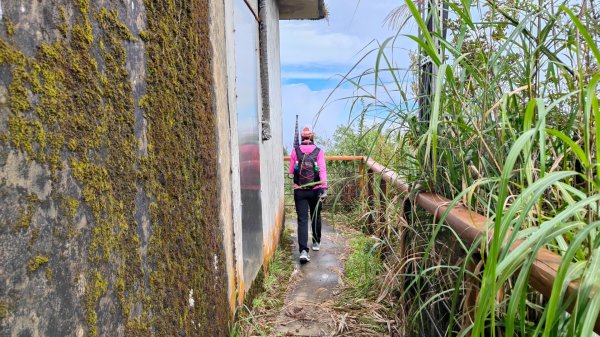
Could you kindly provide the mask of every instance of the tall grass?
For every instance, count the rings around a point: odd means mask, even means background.
[[[352,112],[358,121],[376,114],[380,119],[372,131],[395,144],[396,159],[386,162],[405,176],[414,186],[442,194],[486,216],[489,220],[489,238],[472,247],[463,245],[460,257],[449,257],[442,266],[426,251],[440,241],[413,247],[412,255],[396,257],[402,267],[393,276],[402,279],[403,299],[416,296],[420,300],[407,321],[418,329],[430,319],[422,311],[436,304],[436,314],[444,316],[437,335],[504,336],[591,336],[600,308],[600,239],[599,235],[600,177],[600,115],[598,103],[598,84],[600,80],[599,26],[591,8],[594,2],[514,1],[455,1],[447,3],[450,18],[446,23],[434,17],[434,32],[428,33],[420,4],[406,0],[404,9],[421,30],[420,36],[407,36],[418,44],[420,52],[414,55],[413,73],[401,73],[391,52],[402,31],[369,52],[377,57],[374,67],[357,75],[348,72],[346,79],[356,90]],[[528,284],[530,270],[537,251],[543,247],[564,256],[550,298],[542,298]],[[424,121],[418,119],[413,77],[417,78],[416,68],[425,57],[434,63],[434,88]],[[467,280],[475,280],[480,288],[473,311],[469,310]],[[434,235],[443,224],[414,228],[419,238],[436,239]],[[574,280],[580,283],[579,292],[568,295],[565,286]],[[507,249],[517,240],[524,240],[517,250]],[[431,279],[442,273],[448,277]],[[442,26],[449,28],[445,38]],[[440,2],[437,11],[444,10]]]

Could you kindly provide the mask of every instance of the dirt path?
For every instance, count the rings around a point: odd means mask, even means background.
[[[331,299],[337,292],[343,269],[342,259],[347,249],[347,240],[340,234],[336,233],[332,227],[327,221],[323,220],[321,251],[310,251],[310,262],[303,264],[298,263],[299,254],[297,242],[296,223],[296,217],[289,217],[286,221],[286,226],[292,230],[293,250],[295,264],[294,281],[290,288],[284,305],[274,324],[276,336],[330,336],[334,334],[336,327],[331,314],[322,307],[323,303]]]

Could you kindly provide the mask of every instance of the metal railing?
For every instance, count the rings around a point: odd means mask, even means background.
[[[463,206],[457,205],[448,210],[451,200],[434,193],[424,192],[419,192],[415,197],[414,203],[424,209],[438,219],[446,213],[445,221],[461,238],[466,244],[471,244],[480,237],[484,236],[486,231],[487,218],[470,210]],[[531,268],[529,284],[547,298],[549,298],[557,275],[558,269],[562,261],[561,257],[549,250],[543,248],[538,250],[536,258]],[[385,191],[388,184],[407,194],[411,192],[410,187],[397,173],[368,158],[366,164],[370,176],[381,175],[381,184],[386,186],[379,190]],[[568,297],[579,290],[579,283],[574,281],[568,284],[566,293]],[[524,240],[518,240],[508,249],[512,252],[522,244]],[[600,320],[596,319],[595,332],[600,334]],[[372,184],[375,179],[370,179]]]
[[[388,187],[393,187],[406,196],[412,192],[410,186],[397,173],[368,157],[342,156],[325,157],[327,161],[349,161],[356,162],[358,166],[358,189],[359,197],[366,201],[372,211],[367,218],[368,224],[374,224],[385,212],[384,196],[389,192]],[[484,216],[472,211],[462,205],[456,205],[448,209],[452,201],[438,194],[428,192],[418,192],[414,198],[414,204],[429,212],[435,219],[439,219],[445,214],[444,220],[460,237],[467,244],[471,244],[485,235],[488,219]],[[551,295],[552,290],[562,258],[550,250],[542,248],[538,250],[536,258],[532,265],[528,283],[547,298]],[[572,281],[567,285],[566,296],[576,294],[580,286],[577,281]],[[524,241],[518,240],[509,247],[510,251],[516,250]],[[594,331],[600,334],[600,319],[596,319]],[[598,289],[594,290],[591,296],[598,296]],[[285,160],[289,161],[289,157],[284,157]]]

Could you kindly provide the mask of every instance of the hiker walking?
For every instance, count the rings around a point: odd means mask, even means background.
[[[310,217],[312,228],[312,251],[320,251],[321,231],[321,212],[322,204],[327,195],[327,176],[324,152],[314,144],[314,133],[310,126],[305,126],[301,132],[301,142],[292,150],[289,171],[293,175],[294,183],[294,198],[298,224],[298,240],[300,255],[300,262],[306,262],[310,261],[310,257],[308,253],[308,218]]]

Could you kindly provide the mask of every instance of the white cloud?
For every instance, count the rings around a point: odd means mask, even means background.
[[[281,30],[281,58],[283,66],[290,65],[322,64],[351,66],[368,50],[375,48],[376,44],[368,45],[376,40],[381,42],[396,33],[385,24],[384,19],[392,10],[402,4],[395,0],[326,0],[330,15],[327,20],[313,21],[282,21],[280,26]]]
[[[292,144],[294,135],[295,116],[299,115],[299,122],[300,126],[308,124],[314,125],[315,132],[320,136],[325,137],[331,137],[337,126],[341,124],[346,124],[348,119],[349,102],[345,100],[339,100],[338,97],[347,97],[352,95],[352,89],[339,89],[335,92],[334,97],[324,107],[324,104],[331,93],[332,89],[316,90],[312,90],[305,84],[290,84],[283,86],[282,94],[283,100],[283,109],[284,145],[290,148]]]
[[[337,81],[327,81],[340,79],[339,75],[345,75],[359,60],[367,52],[377,47],[376,41],[382,42],[396,33],[385,25],[384,20],[390,11],[402,4],[396,0],[327,0],[330,15],[328,20],[314,21],[282,21],[280,26],[281,32],[281,48],[282,78],[302,83],[284,85],[282,91],[284,118],[284,145],[289,148],[292,143],[295,117],[298,113],[300,125],[311,124],[316,120],[315,130],[321,137],[331,137],[337,126],[348,123],[351,101],[342,99],[353,96],[354,90],[346,86],[339,88],[329,97]],[[395,46],[394,55],[394,66],[405,68],[409,62],[408,51],[397,48],[415,49],[417,44],[405,37],[400,37]],[[375,66],[375,52],[353,71],[354,75]],[[372,89],[372,79],[366,77],[361,83],[368,90]],[[321,90],[310,90],[309,82],[314,89],[316,83],[323,83],[326,87],[316,85]],[[388,80],[389,75],[382,78]]]
[[[282,34],[286,36],[281,41],[281,58],[284,65],[299,65],[316,64],[339,65],[346,65],[353,64],[357,54],[363,46],[367,45],[368,40],[364,40],[356,36],[345,34],[340,32],[328,33],[321,32],[314,27],[309,27],[303,28],[304,24],[299,24],[300,27],[290,26],[283,27]]]

